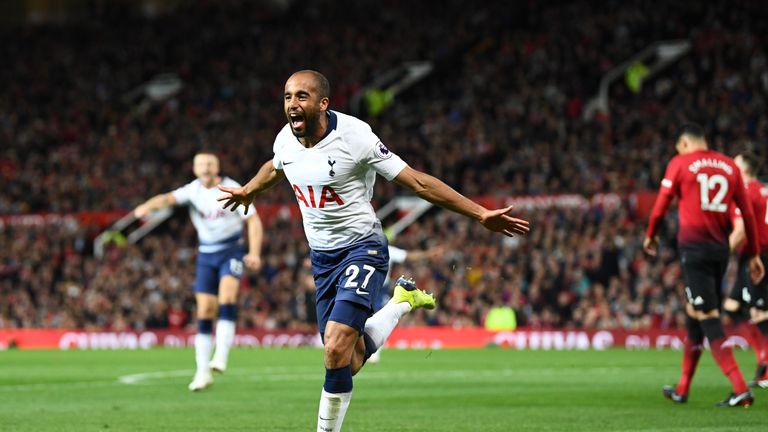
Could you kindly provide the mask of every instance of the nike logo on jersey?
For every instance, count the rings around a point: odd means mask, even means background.
[[[285,162],[285,161],[281,164],[286,165],[288,165],[293,163],[293,161],[289,162]]]
[[[362,289],[358,288],[356,290],[356,294],[361,295],[369,295],[369,292],[361,290]]]

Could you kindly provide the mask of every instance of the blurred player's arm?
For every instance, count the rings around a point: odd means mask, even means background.
[[[237,188],[233,187],[227,187],[219,185],[218,188],[226,194],[216,199],[219,201],[225,201],[223,208],[234,211],[241,205],[246,207],[245,212],[247,213],[248,206],[252,203],[256,195],[272,187],[281,180],[285,178],[284,171],[276,169],[271,159],[263,164],[257,173],[246,185]]]
[[[662,179],[660,189],[650,216],[648,225],[643,243],[643,248],[645,252],[652,256],[656,256],[658,245],[657,230],[665,215],[675,195],[678,186],[677,182],[678,164],[675,157],[668,165],[665,171],[664,178]]]
[[[747,246],[748,248],[747,252],[750,257],[749,266],[751,278],[754,283],[758,283],[765,276],[765,270],[760,257],[760,250],[758,224],[750,202],[740,176],[737,176],[737,184],[733,194],[734,201],[740,210],[748,242]]]
[[[414,250],[408,251],[405,257],[405,262],[415,262],[427,259],[438,258],[444,254],[445,250],[444,246],[436,246],[426,250]]]
[[[160,194],[153,197],[136,207],[133,212],[136,218],[142,218],[149,214],[150,212],[175,205],[177,201],[172,193],[167,193],[163,194]]]
[[[643,245],[645,252],[652,256],[655,256],[658,248],[658,238],[656,235],[658,228],[666,213],[674,197],[671,193],[664,193],[663,189],[659,194],[654,205],[652,212],[649,219],[649,223]]]
[[[263,225],[258,213],[253,213],[246,221],[247,234],[248,238],[248,254],[244,257],[244,261],[247,267],[252,270],[258,270],[261,266],[261,257],[260,257],[263,239]]]
[[[734,252],[738,250],[746,239],[746,232],[743,221],[740,217],[732,219],[733,229],[729,237],[729,246],[731,251]]]
[[[412,190],[421,198],[434,204],[476,220],[488,229],[511,237],[517,234],[526,234],[529,230],[529,222],[524,220],[511,217],[506,214],[512,210],[512,206],[500,209],[490,210],[471,200],[462,195],[440,180],[427,174],[407,166],[393,179],[399,184]]]

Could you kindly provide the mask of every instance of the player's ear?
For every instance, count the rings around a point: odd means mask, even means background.
[[[325,111],[328,109],[329,103],[329,98],[327,97],[323,97],[320,101],[320,109],[321,111]]]
[[[675,147],[679,154],[683,154],[685,151],[687,147],[687,140],[685,136],[686,135],[683,135],[679,137]]]

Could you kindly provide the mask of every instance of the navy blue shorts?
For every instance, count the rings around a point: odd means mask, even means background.
[[[243,246],[236,247],[213,253],[204,253],[198,252],[196,263],[196,273],[194,285],[194,292],[218,295],[219,287],[219,282],[225,275],[231,275],[239,280],[243,273],[243,258],[245,255],[245,250]]]
[[[318,251],[313,249],[310,254],[314,279],[316,286],[316,307],[319,330],[322,336],[329,320],[345,324],[357,329],[362,334],[365,322],[372,314],[374,306],[387,273],[389,257],[386,237],[380,234],[375,234],[362,241],[339,249]]]

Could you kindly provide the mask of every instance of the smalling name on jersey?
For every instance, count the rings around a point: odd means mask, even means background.
[[[698,173],[699,170],[703,168],[713,168],[720,169],[726,172],[727,174],[732,175],[733,171],[732,167],[725,161],[716,159],[705,158],[703,159],[699,159],[690,164],[688,169],[693,173]]]

